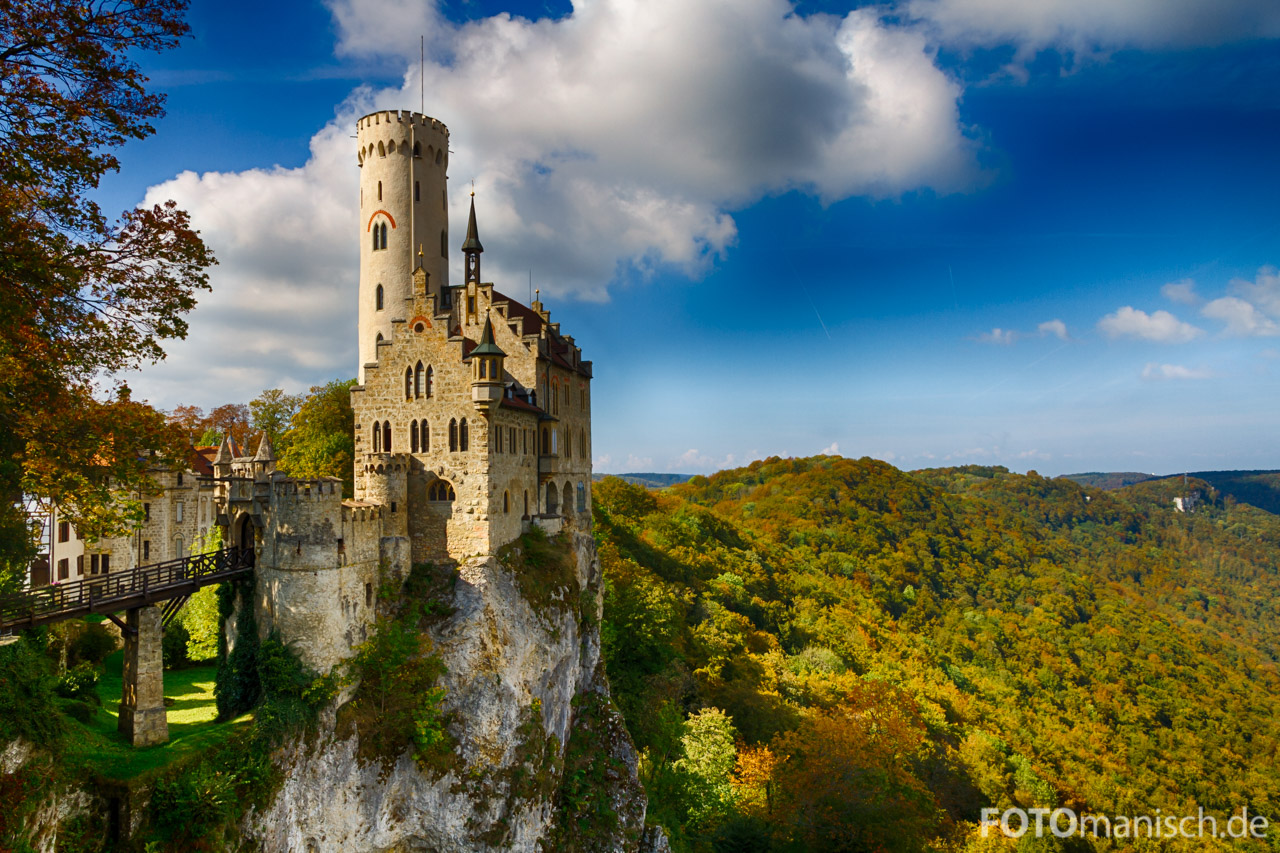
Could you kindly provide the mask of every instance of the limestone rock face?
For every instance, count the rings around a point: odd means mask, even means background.
[[[573,849],[634,851],[665,848],[661,832],[644,833],[645,796],[636,776],[636,755],[619,716],[612,706],[600,656],[601,570],[591,535],[575,532],[571,536],[573,573],[556,584],[518,575],[495,557],[476,557],[461,564],[452,596],[453,613],[432,629],[432,641],[448,670],[440,682],[455,744],[454,759],[447,770],[422,769],[408,752],[390,764],[358,757],[358,735],[340,738],[330,714],[317,741],[282,750],[286,782],[268,810],[248,816],[243,828],[246,839],[269,851],[547,851]],[[559,827],[566,763],[589,755],[597,781],[587,796],[607,797],[609,816],[584,839],[579,826]]]

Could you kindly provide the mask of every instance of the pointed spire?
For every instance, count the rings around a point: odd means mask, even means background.
[[[258,446],[254,459],[255,461],[264,462],[275,461],[274,452],[268,434],[264,432]]]
[[[471,194],[471,201],[468,225],[466,238],[462,248],[463,252],[484,252],[483,247],[478,237],[474,199],[475,194],[473,190]]]
[[[233,456],[229,444],[229,438],[225,435],[213,460],[213,464],[228,464],[232,462]]]
[[[491,318],[486,314],[486,321],[484,326],[479,344],[471,351],[470,355],[474,357],[478,355],[485,356],[505,356],[505,352],[500,349],[495,343]]]

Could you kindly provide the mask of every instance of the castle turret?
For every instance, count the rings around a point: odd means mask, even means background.
[[[406,320],[406,301],[412,294],[412,273],[420,262],[436,295],[448,282],[448,232],[446,175],[448,163],[448,130],[442,122],[410,111],[384,111],[367,115],[357,122],[358,159],[360,166],[360,212],[359,357],[358,372],[363,383],[365,364],[377,361],[377,340],[391,338],[394,320]]]
[[[492,409],[502,398],[504,390],[503,376],[505,352],[496,345],[491,320],[487,315],[480,342],[470,353],[472,365],[472,400],[477,410],[487,418]]]
[[[474,191],[472,193],[466,238],[462,246],[465,259],[465,284],[480,284],[480,255],[484,250],[478,236],[474,197]]]

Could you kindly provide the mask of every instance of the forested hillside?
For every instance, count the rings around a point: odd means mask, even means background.
[[[1185,490],[1181,479],[1140,483],[1117,491],[1088,490],[1070,481],[975,467],[903,473],[879,461],[821,457],[798,460],[771,459],[653,493],[612,478],[596,485],[596,527],[606,574],[605,651],[614,692],[640,750],[653,819],[668,828],[677,850],[895,850],[1280,849],[1276,830],[1267,841],[1184,840],[1148,842],[982,837],[978,824],[982,807],[1070,807],[1078,812],[1119,816],[1196,814],[1199,807],[1223,821],[1246,806],[1250,814],[1280,819],[1277,694],[1280,683],[1280,517],[1220,498],[1206,482],[1190,482],[1207,500],[1191,515],[1173,511],[1172,498]]]

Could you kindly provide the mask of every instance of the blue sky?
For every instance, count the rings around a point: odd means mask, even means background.
[[[139,59],[170,100],[154,137],[128,146],[101,193],[110,208],[174,197],[188,208],[222,262],[183,342],[170,346],[170,359],[129,381],[157,406],[245,401],[269,386],[292,390],[355,373],[356,189],[353,119],[373,109],[419,106],[418,34],[427,40],[425,111],[450,125],[453,234],[474,178],[488,279],[521,296],[529,279],[596,366],[594,442],[597,469],[705,472],[771,455],[869,455],[905,468],[977,463],[1055,474],[1089,470],[1280,468],[1280,157],[1280,6],[1251,0],[1041,0],[918,0],[875,6],[769,0],[594,0],[581,4],[426,3],[374,0],[256,4],[195,0],[188,15],[193,34],[178,51]]]

